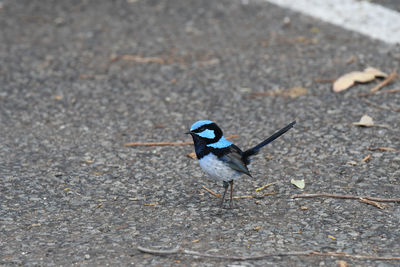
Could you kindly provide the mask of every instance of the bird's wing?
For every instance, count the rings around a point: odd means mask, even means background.
[[[222,160],[230,167],[235,170],[245,174],[251,177],[251,175],[245,163],[242,159],[242,152],[239,148],[234,145],[233,145],[229,147],[229,153],[226,154],[221,157],[221,161]]]

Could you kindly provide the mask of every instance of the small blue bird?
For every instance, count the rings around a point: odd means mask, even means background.
[[[296,122],[295,120],[256,146],[245,151],[243,151],[224,137],[222,131],[215,122],[208,120],[201,120],[193,124],[187,134],[191,135],[194,142],[195,152],[201,167],[211,178],[223,182],[224,192],[220,206],[222,207],[224,202],[225,196],[229,186],[231,186],[230,199],[230,206],[232,209],[233,191],[233,181],[238,178],[242,173],[252,177],[247,167],[250,162],[250,157],[258,153],[260,149],[273,141],[293,127]]]

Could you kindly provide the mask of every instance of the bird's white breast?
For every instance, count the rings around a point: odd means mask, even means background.
[[[214,179],[217,180],[224,181],[228,181],[233,180],[239,178],[240,174],[240,173],[236,171],[231,168],[225,163],[222,161],[218,159],[218,157],[211,153],[199,159],[199,163],[204,172],[205,172]]]

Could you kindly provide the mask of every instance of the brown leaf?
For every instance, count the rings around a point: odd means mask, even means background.
[[[357,164],[357,162],[355,161],[349,161],[345,163],[351,165],[356,166]]]
[[[374,80],[377,77],[383,78],[388,76],[384,73],[376,68],[368,67],[363,72],[357,71],[351,72],[343,75],[336,80],[333,85],[333,91],[337,93],[345,90],[349,88],[355,84],[356,82],[363,83],[369,82]]]

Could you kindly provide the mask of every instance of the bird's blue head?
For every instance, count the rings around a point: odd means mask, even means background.
[[[202,120],[198,121],[191,126],[189,133],[192,137],[194,142],[196,153],[203,150],[208,147],[209,148],[224,148],[228,147],[233,144],[224,138],[222,130],[217,126],[217,124],[212,121],[208,120]]]

